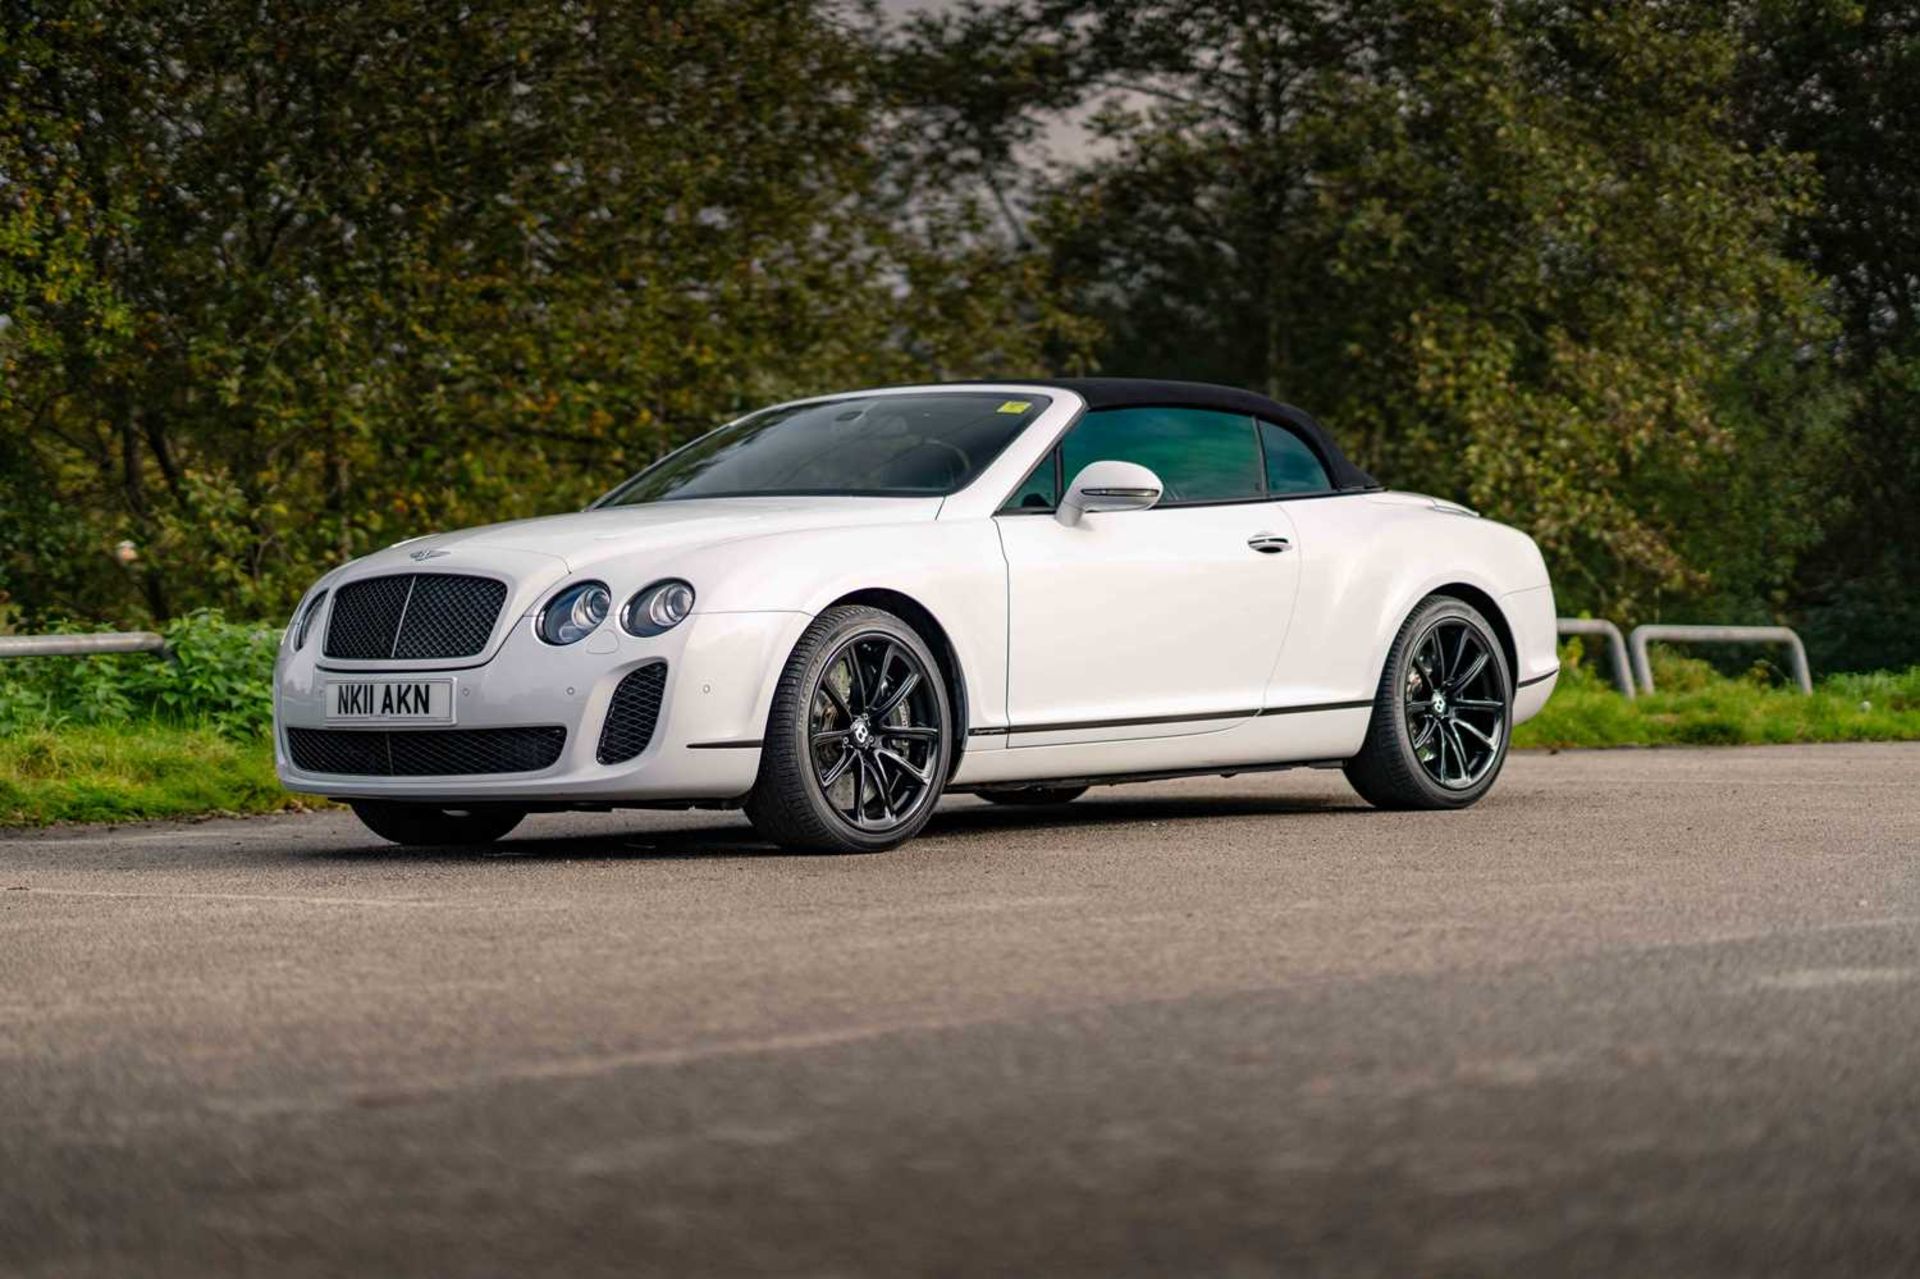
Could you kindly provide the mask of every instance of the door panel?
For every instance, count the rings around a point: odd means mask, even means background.
[[[1283,502],[1254,502],[1087,515],[1072,528],[1047,515],[1003,515],[996,520],[1009,567],[1009,745],[1013,747],[1190,734],[1226,728],[1257,713],[1291,616],[1299,577],[1299,550],[1262,553],[1249,544],[1261,537],[1294,539],[1294,527]]]

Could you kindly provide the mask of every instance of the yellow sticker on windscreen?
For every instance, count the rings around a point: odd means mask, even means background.
[[[997,412],[1005,414],[1017,414],[1026,412],[1031,406],[1031,402],[1023,400],[1010,400],[1002,403]]]

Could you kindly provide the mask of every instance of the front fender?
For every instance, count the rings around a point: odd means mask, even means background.
[[[951,643],[965,688],[971,726],[1005,725],[1007,601],[1005,560],[992,521],[968,519],[820,530],[749,539],[693,552],[677,558],[674,573],[695,584],[698,614],[781,611],[815,616],[846,596],[865,591],[887,590],[913,599],[939,623]],[[766,675],[761,705],[768,708],[784,657]]]

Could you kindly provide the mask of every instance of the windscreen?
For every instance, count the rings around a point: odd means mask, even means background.
[[[725,427],[668,456],[614,491],[599,505],[616,506],[685,499],[776,495],[943,496],[965,488],[1051,401],[1031,394],[943,392],[923,394],[860,396],[766,410]]]

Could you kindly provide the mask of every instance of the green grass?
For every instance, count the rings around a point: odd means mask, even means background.
[[[1750,677],[1728,678],[1715,673],[1705,662],[1654,652],[1656,694],[1627,701],[1585,661],[1576,645],[1563,652],[1563,675],[1545,710],[1515,731],[1514,744],[1521,748],[1768,744],[1920,739],[1920,667],[1901,672],[1835,676],[1818,682],[1812,697],[1767,680],[1767,672],[1756,670]]]
[[[264,739],[227,737],[212,729],[138,721],[108,726],[67,726],[24,730],[0,736],[0,827],[70,822],[114,822],[227,813],[261,813],[316,806],[320,801],[285,792],[274,774],[270,747]]]
[[[320,806],[324,801],[285,792],[274,775],[268,741],[254,733],[136,718],[113,723],[59,723],[0,732],[0,827],[70,822],[108,822],[294,810]],[[1559,687],[1542,714],[1516,730],[1516,747],[1551,748],[1900,740],[1920,740],[1920,667],[1900,674],[1846,675],[1823,680],[1812,697],[1764,681],[1764,673],[1737,679],[1720,676],[1703,662],[1664,654],[1656,655],[1656,682],[1663,691],[1628,702],[1599,676],[1576,646],[1568,646]]]

